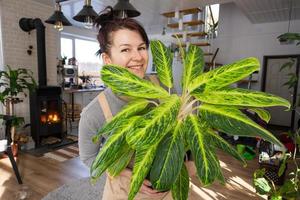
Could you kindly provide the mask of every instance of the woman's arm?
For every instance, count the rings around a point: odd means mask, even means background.
[[[96,144],[92,142],[92,137],[96,134],[100,127],[102,127],[105,121],[102,111],[97,101],[94,101],[85,108],[83,110],[81,114],[78,131],[79,133],[79,142],[78,140],[79,148],[79,152],[80,158],[86,166],[90,168],[91,165],[93,161],[96,157],[100,149],[101,145],[100,141],[99,140]]]

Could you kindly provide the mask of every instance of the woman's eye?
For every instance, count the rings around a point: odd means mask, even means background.
[[[146,47],[139,47],[138,50],[146,50]]]
[[[122,49],[121,52],[129,52],[129,49],[127,47],[126,49]]]

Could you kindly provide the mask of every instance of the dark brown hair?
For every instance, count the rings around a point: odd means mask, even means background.
[[[140,24],[140,23],[135,20],[131,18],[127,18],[121,19],[114,16],[113,7],[109,6],[102,11],[96,19],[94,25],[99,28],[99,33],[98,31],[97,39],[100,45],[100,50],[96,53],[99,54],[106,52],[104,53],[110,54],[110,50],[112,43],[112,33],[119,30],[123,29],[127,29],[138,32],[141,36],[146,45],[147,49],[149,46],[149,40],[145,30],[144,29]]]

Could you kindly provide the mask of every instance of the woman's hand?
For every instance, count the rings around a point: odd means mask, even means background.
[[[146,194],[150,197],[154,198],[155,199],[161,199],[168,194],[166,193],[168,192],[159,192],[159,191],[152,188],[151,186],[151,182],[147,180],[144,180],[144,181],[140,189],[140,192]]]
[[[140,189],[140,192],[147,195],[152,198],[157,199],[161,199],[167,195],[167,192],[159,192],[159,191],[154,189],[151,187],[151,183],[150,181],[146,179],[143,183]],[[130,179],[131,175],[132,175],[132,171],[126,168],[120,174],[120,176],[124,176]]]

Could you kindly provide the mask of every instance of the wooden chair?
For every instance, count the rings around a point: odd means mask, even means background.
[[[22,184],[22,180],[20,174],[15,160],[12,152],[11,142],[12,144],[11,132],[12,122],[14,118],[13,116],[3,115],[1,115],[1,117],[5,122],[5,140],[3,140],[1,141],[7,142],[6,148],[1,151],[0,153],[4,153],[8,155],[9,158],[15,174],[19,184]]]

